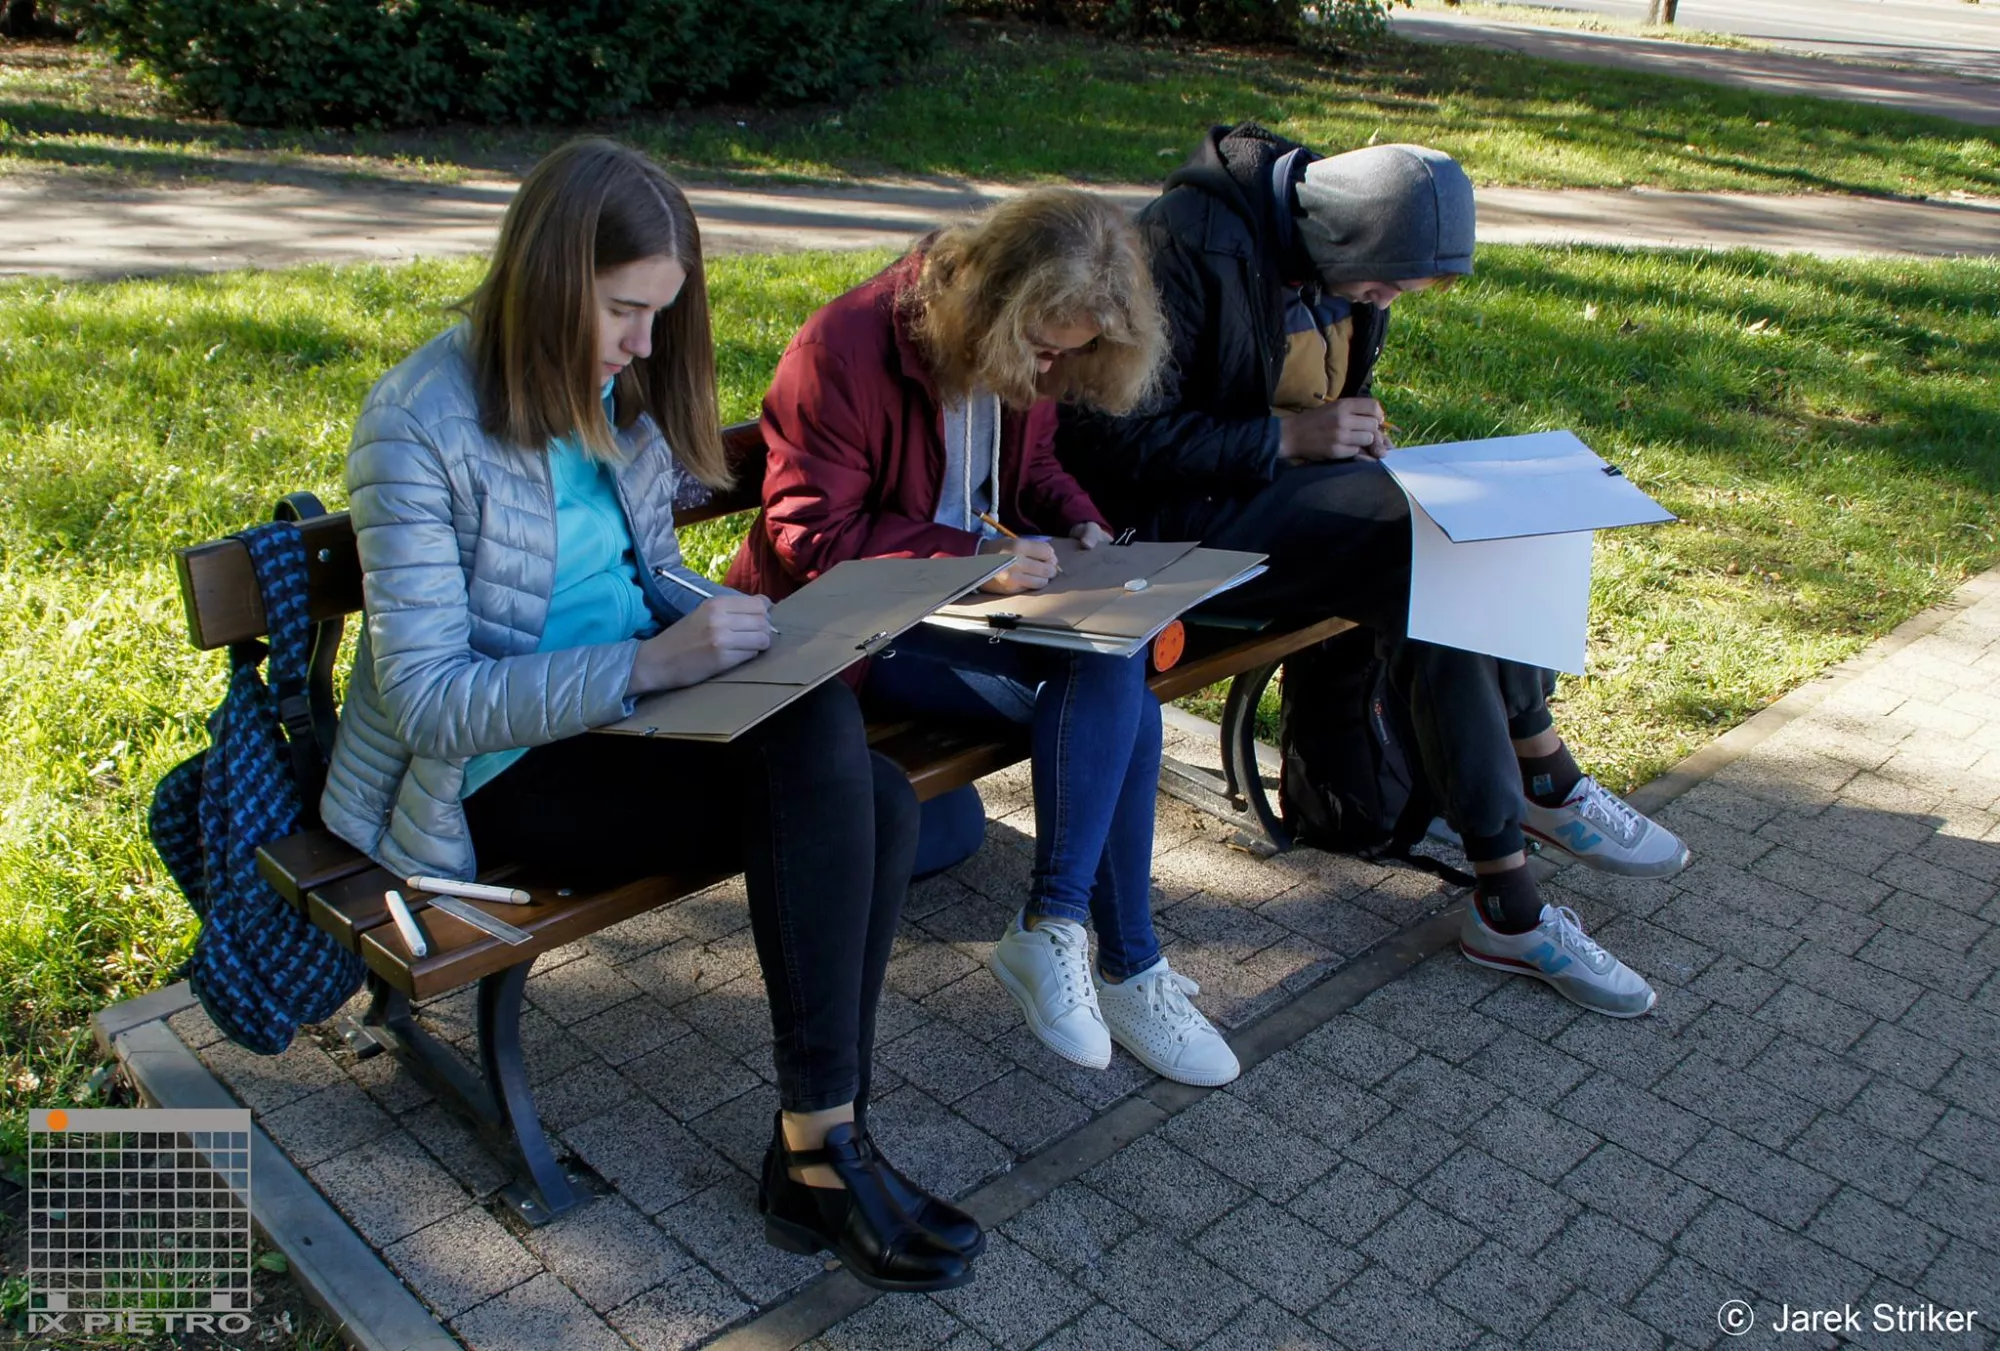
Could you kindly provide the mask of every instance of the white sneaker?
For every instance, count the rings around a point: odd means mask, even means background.
[[[1617,1018],[1635,1018],[1651,1010],[1657,997],[1650,984],[1585,934],[1577,916],[1569,907],[1542,906],[1538,928],[1519,935],[1502,934],[1486,925],[1475,901],[1468,901],[1459,941],[1463,955],[1473,963],[1542,980],[1573,1001],[1592,1010]]]
[[[1639,878],[1666,878],[1681,872],[1689,862],[1689,848],[1671,832],[1632,808],[1588,776],[1581,778],[1560,807],[1547,808],[1528,798],[1522,827],[1527,834],[1567,852],[1588,866],[1604,872]]]
[[[1143,971],[1117,984],[1097,980],[1097,996],[1111,1037],[1154,1072],[1183,1083],[1210,1088],[1228,1083],[1240,1076],[1240,1063],[1222,1035],[1186,998],[1200,989],[1193,979],[1172,971],[1164,956]]]
[[[1089,969],[1088,942],[1083,926],[1071,921],[1043,918],[1033,930],[1025,928],[1019,914],[990,954],[987,964],[1000,984],[1014,997],[1035,1036],[1062,1058],[1085,1068],[1103,1069],[1111,1062],[1111,1038],[1101,1014]]]

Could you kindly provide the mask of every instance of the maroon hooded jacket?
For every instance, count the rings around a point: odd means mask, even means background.
[[[898,292],[914,283],[922,258],[915,252],[813,314],[783,353],[762,408],[767,462],[761,515],[740,548],[726,579],[730,587],[781,599],[840,562],[855,558],[969,556],[978,549],[978,534],[934,523],[945,465],[941,407],[934,383],[895,300]],[[1020,534],[1066,535],[1078,524],[1109,524],[1053,454],[1056,405],[1043,399],[1024,412],[1002,408],[997,512],[1004,525]]]

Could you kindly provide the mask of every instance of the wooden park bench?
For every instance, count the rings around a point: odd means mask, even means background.
[[[503,1156],[516,1155],[524,1173],[505,1193],[520,1215],[538,1225],[591,1196],[558,1160],[539,1121],[524,1062],[519,1020],[527,975],[538,956],[724,880],[726,875],[699,871],[656,875],[606,889],[573,888],[566,879],[496,858],[483,858],[480,879],[523,888],[535,897],[531,906],[484,906],[531,935],[529,942],[512,946],[433,908],[423,914],[431,951],[414,959],[386,913],[383,892],[402,882],[317,825],[318,784],[302,785],[312,827],[269,846],[260,853],[260,871],[279,893],[365,962],[370,1002],[366,1015],[341,1030],[358,1055],[390,1051],[471,1120]],[[1335,620],[1298,628],[1189,627],[1182,657],[1149,681],[1163,702],[1230,679],[1222,724],[1223,774],[1175,762],[1162,777],[1166,791],[1242,824],[1270,850],[1289,844],[1259,773],[1255,737],[1258,700],[1284,656],[1350,627]],[[311,733],[329,755],[338,716],[332,680],[345,617],[362,609],[361,573],[353,530],[346,514],[326,514],[310,493],[294,493],[279,503],[278,519],[296,522],[308,556],[310,616],[317,626],[309,708]],[[870,723],[870,744],[904,768],[920,800],[933,798],[1028,757],[1026,732],[925,720]],[[204,651],[263,637],[268,629],[246,548],[224,538],[176,551],[177,571],[193,644]],[[675,515],[684,525],[758,508],[764,457],[759,425],[753,420],[723,432],[738,484],[723,494],[686,482]],[[412,1005],[477,983],[478,1074],[417,1024]]]

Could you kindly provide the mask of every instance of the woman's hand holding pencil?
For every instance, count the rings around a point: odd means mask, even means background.
[[[982,513],[979,518],[1000,533],[998,537],[988,537],[980,542],[979,552],[983,554],[1014,554],[1017,561],[980,587],[980,591],[1000,595],[1011,595],[1043,589],[1060,571],[1054,548],[1046,539],[1022,538],[992,517]]]

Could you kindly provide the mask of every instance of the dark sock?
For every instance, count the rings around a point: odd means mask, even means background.
[[[1561,806],[1583,775],[1565,743],[1548,756],[1518,757],[1524,793],[1539,805],[1552,808]]]
[[[1496,932],[1511,934],[1527,933],[1538,926],[1543,903],[1537,887],[1525,863],[1520,866],[1500,872],[1478,875],[1474,899],[1483,920]]]

